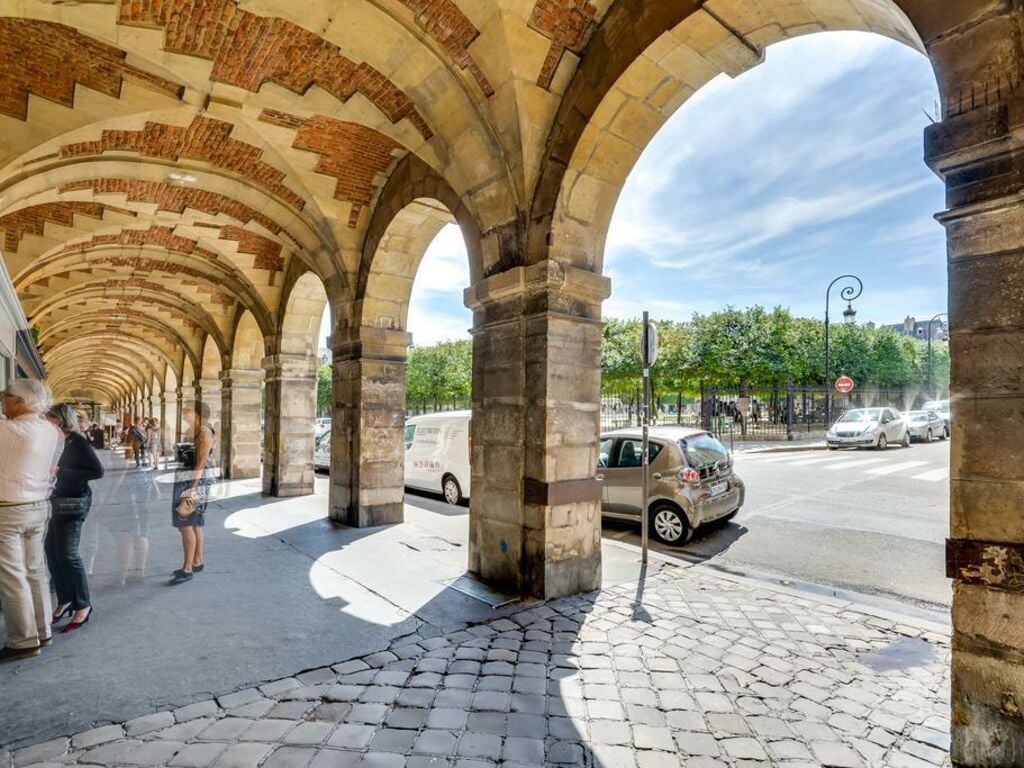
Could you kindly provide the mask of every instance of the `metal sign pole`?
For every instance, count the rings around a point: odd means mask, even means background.
[[[642,562],[645,566],[648,562],[649,520],[648,508],[649,488],[648,468],[649,462],[649,436],[648,432],[650,399],[649,374],[650,357],[648,311],[643,311],[642,338],[643,379],[642,434],[642,502],[641,506],[642,516]]]

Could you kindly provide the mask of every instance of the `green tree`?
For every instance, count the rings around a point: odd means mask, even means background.
[[[330,364],[323,364],[318,368],[317,375],[317,412],[319,416],[330,416],[333,410],[332,395],[333,388],[332,379],[332,368]]]
[[[428,347],[415,347],[410,350],[407,363],[406,401],[410,404],[427,401],[436,407],[453,399],[467,399],[471,393],[472,371],[472,340],[445,341]]]

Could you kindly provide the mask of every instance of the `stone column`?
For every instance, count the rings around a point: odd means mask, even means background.
[[[977,108],[930,127],[926,133],[926,155],[932,168],[946,180],[948,210],[938,217],[948,236],[949,314],[951,356],[951,532],[947,544],[947,575],[953,579],[952,758],[955,765],[974,766],[1021,765],[1024,758],[1024,556],[1024,389],[1024,153],[1024,91],[1018,89],[1003,102]]]
[[[600,391],[600,303],[610,292],[607,278],[550,261],[493,276],[466,290],[466,303],[474,312],[472,463],[469,568],[509,594],[526,594],[548,599],[598,588],[601,576],[600,523],[601,488],[596,478]]]
[[[166,394],[162,392],[159,397],[159,404],[158,417],[160,421],[160,430],[161,452],[165,457],[168,452],[169,444],[167,419],[168,413],[168,406]]]
[[[177,392],[179,408],[178,425],[179,441],[191,440],[192,436],[188,432],[188,427],[182,418],[183,411],[187,408],[195,408],[198,397],[198,389],[193,385],[185,385],[178,388]]]
[[[221,433],[222,464],[226,479],[239,479],[259,477],[261,470],[261,431],[263,370],[230,369],[221,373],[222,410]]]
[[[331,518],[349,525],[359,527],[401,523],[404,519],[404,444],[406,352],[412,337],[403,331],[364,327],[337,332],[331,339],[333,354],[333,393],[330,510]]]
[[[179,386],[175,391],[175,411],[172,424],[175,443],[182,441],[182,416],[183,406],[186,401],[185,388]]]
[[[204,378],[199,381],[196,391],[196,400],[207,405],[209,412],[208,426],[212,426],[219,442],[221,429],[221,410],[222,406],[221,387],[221,382],[219,378]]]
[[[314,356],[278,354],[264,358],[266,405],[266,420],[264,437],[263,494],[281,497],[313,494],[314,483],[313,457],[316,405],[316,379],[317,361]]]

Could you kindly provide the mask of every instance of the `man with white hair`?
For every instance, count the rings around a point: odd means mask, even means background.
[[[48,405],[49,395],[46,386],[37,380],[20,379],[9,382],[2,394],[2,410],[7,420],[0,420],[0,594],[6,629],[6,645],[0,651],[0,662],[40,655],[41,648],[51,643],[51,599],[44,550],[44,540],[50,510],[48,500],[55,468],[63,446],[63,439],[59,430],[41,416]]]

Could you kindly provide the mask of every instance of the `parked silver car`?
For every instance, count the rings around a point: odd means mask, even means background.
[[[744,503],[745,489],[742,479],[734,473],[730,453],[715,437],[706,431],[674,426],[649,428],[650,530],[653,536],[668,544],[685,544],[700,525],[716,520],[730,519]],[[603,482],[602,515],[611,518],[640,521],[642,486],[642,432],[638,427],[606,433],[601,436],[597,479]]]
[[[832,450],[842,447],[871,447],[884,450],[892,443],[897,443],[905,447],[910,447],[910,436],[905,419],[897,409],[885,407],[852,409],[843,414],[832,426],[826,434],[827,447]]]
[[[931,443],[935,438],[945,440],[947,436],[947,430],[945,422],[936,412],[929,410],[917,410],[907,412],[905,416],[909,433],[912,440],[916,439]]]
[[[946,399],[925,402],[922,407],[923,410],[932,410],[944,421],[946,430],[946,436],[948,437],[950,433],[950,420],[951,416],[950,409],[950,401]]]

